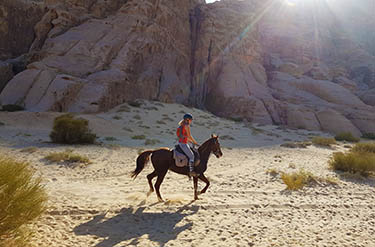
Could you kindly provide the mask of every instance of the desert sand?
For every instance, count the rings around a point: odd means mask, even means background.
[[[33,239],[36,246],[70,247],[97,246],[103,247],[122,246],[367,246],[375,246],[375,180],[337,174],[329,169],[327,162],[333,152],[348,150],[348,144],[340,143],[330,148],[311,146],[293,149],[281,147],[280,144],[290,141],[306,141],[313,135],[328,136],[324,133],[285,129],[275,126],[260,126],[219,118],[210,113],[176,104],[165,104],[143,101],[139,108],[126,104],[119,106],[107,113],[81,116],[89,120],[91,129],[100,137],[97,145],[59,145],[50,143],[49,136],[53,120],[59,113],[18,112],[12,113],[0,112],[0,121],[5,124],[0,127],[0,152],[31,164],[42,178],[49,195],[48,210],[35,226],[36,233]],[[135,159],[141,150],[175,146],[175,129],[184,112],[191,112],[195,118],[192,128],[192,135],[202,144],[212,133],[219,134],[223,155],[219,160],[212,154],[205,174],[211,183],[207,193],[199,195],[200,200],[193,201],[193,184],[187,177],[168,172],[160,192],[166,201],[159,204],[155,193],[147,197],[148,186],[146,176],[153,170],[150,163],[134,181],[129,175],[135,168]],[[285,172],[291,172],[303,169],[319,177],[337,178],[337,185],[318,184],[299,191],[289,192],[278,175],[273,176],[267,172],[273,169]],[[73,149],[75,153],[89,157],[93,164],[77,165],[52,163],[43,159],[48,153]],[[131,139],[138,135],[145,135],[145,139]],[[200,189],[205,184],[199,182]]]

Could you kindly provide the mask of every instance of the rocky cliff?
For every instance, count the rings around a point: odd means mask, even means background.
[[[200,0],[165,1],[161,0],[114,0],[110,1],[82,0],[46,0],[44,15],[34,27],[35,38],[29,48],[34,55],[26,70],[16,75],[6,86],[0,95],[1,104],[19,104],[32,111],[57,111],[90,112],[104,111],[124,102],[139,98],[188,104],[207,109],[221,116],[240,118],[264,124],[281,124],[291,127],[334,132],[349,131],[356,135],[367,132],[375,132],[375,58],[370,42],[363,42],[371,36],[353,38],[361,22],[349,23],[345,18],[349,15],[350,1],[343,1],[332,7],[324,0],[291,2],[276,0],[263,1],[249,0],[223,0],[209,5]],[[372,15],[358,11],[367,16],[365,28],[371,28]],[[370,6],[370,1],[362,0],[364,5]]]

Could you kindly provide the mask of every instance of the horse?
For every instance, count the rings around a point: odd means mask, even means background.
[[[137,157],[136,162],[136,169],[132,172],[131,177],[135,179],[139,173],[143,170],[145,166],[149,161],[151,155],[151,161],[155,170],[152,173],[148,174],[147,177],[150,189],[147,194],[148,196],[155,191],[151,180],[155,177],[157,177],[155,185],[156,192],[159,202],[163,202],[160,192],[160,187],[168,170],[170,170],[176,173],[184,175],[188,175],[189,173],[188,166],[182,167],[177,167],[173,158],[173,151],[168,148],[161,148],[154,150],[148,150],[143,152]],[[206,192],[210,184],[209,180],[204,176],[204,173],[207,169],[207,165],[211,152],[219,159],[223,154],[222,154],[218,138],[218,136],[212,135],[211,134],[211,138],[204,142],[198,149],[200,156],[200,163],[195,167],[195,171],[200,175],[196,177],[193,177],[194,193],[194,200],[198,200],[198,194],[197,190],[198,184],[198,179],[199,179],[206,183],[206,186],[201,190],[199,194],[202,194]]]

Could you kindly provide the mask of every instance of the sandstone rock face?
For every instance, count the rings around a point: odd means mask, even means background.
[[[237,118],[264,124],[280,124],[295,128],[328,131],[334,133],[348,131],[357,136],[366,132],[375,132],[374,88],[375,84],[375,57],[369,47],[357,42],[363,39],[352,39],[337,18],[346,18],[340,14],[334,15],[325,1],[304,1],[299,1],[292,7],[282,1],[228,0],[207,4],[202,0],[162,1],[158,0],[45,0],[46,11],[34,28],[35,38],[30,50],[39,54],[39,59],[32,59],[27,70],[15,76],[0,94],[1,104],[19,104],[32,111],[50,111],[93,112],[107,110],[121,103],[139,98],[189,104],[207,109],[221,116]],[[343,0],[341,7],[349,8],[349,0]]]
[[[47,25],[37,24],[48,29],[48,22],[52,21],[54,28],[50,30],[41,50],[46,55],[39,61],[28,65],[29,70],[22,73],[28,76],[21,75],[13,79],[0,96],[3,104],[19,102],[20,98],[28,100],[21,103],[28,109],[38,111],[56,110],[61,111],[72,111],[95,112],[108,109],[123,102],[138,98],[155,99],[167,102],[186,102],[190,91],[190,70],[189,66],[191,58],[189,12],[191,8],[199,3],[198,1],[184,1],[178,4],[172,1],[135,1],[126,1],[115,15],[102,19],[89,19],[82,24],[66,31],[62,31],[67,25],[56,31],[58,18],[53,20],[54,13],[48,12],[43,20]],[[19,91],[20,96],[17,100],[12,96],[15,85],[24,84],[28,88],[38,88],[38,90]],[[89,4],[85,1],[77,1],[76,5],[86,9]],[[43,43],[44,32],[36,42]],[[46,3],[52,6],[52,0]],[[31,73],[37,71],[41,74]],[[36,44],[35,49],[40,45]],[[61,10],[59,6],[57,12]]]
[[[34,32],[33,28],[37,22],[41,19],[44,13],[43,4],[38,1],[6,0],[2,0],[0,4],[0,60],[3,60],[19,56],[24,53],[28,52],[30,46],[34,39]]]

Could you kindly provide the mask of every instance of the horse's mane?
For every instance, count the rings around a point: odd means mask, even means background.
[[[210,145],[208,144],[213,141],[211,140],[217,137],[211,137],[211,138],[205,141],[198,149],[200,152],[206,151],[204,150]]]

